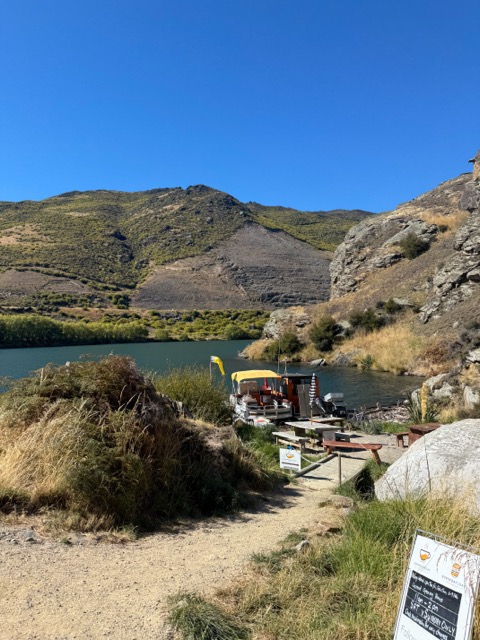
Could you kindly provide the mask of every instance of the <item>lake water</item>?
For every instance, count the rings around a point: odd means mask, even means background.
[[[226,383],[230,385],[230,375],[233,371],[257,368],[267,368],[276,371],[276,366],[272,363],[248,361],[238,357],[238,353],[243,350],[250,341],[216,341],[214,342],[186,342],[115,344],[41,348],[7,349],[0,350],[0,376],[19,378],[50,363],[59,364],[84,358],[95,359],[111,353],[128,355],[134,358],[140,367],[147,370],[161,372],[173,367],[196,364],[208,366],[211,354],[218,356],[223,360],[226,374]],[[421,385],[423,379],[375,372],[362,372],[353,368],[324,367],[317,369],[307,364],[288,364],[288,372],[318,372],[322,395],[331,392],[343,392],[348,408],[379,403],[389,404],[405,398],[406,394]],[[214,365],[215,375],[218,375],[218,367]]]

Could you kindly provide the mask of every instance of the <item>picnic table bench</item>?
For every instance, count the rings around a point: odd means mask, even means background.
[[[347,442],[328,440],[323,440],[323,446],[326,450],[327,454],[331,454],[334,449],[348,449],[358,451],[370,451],[373,457],[378,464],[382,463],[381,462],[378,452],[382,447],[382,444],[368,443],[363,443]]]
[[[310,421],[319,424],[330,424],[334,425],[336,424],[340,426],[341,427],[343,426],[345,422],[345,418],[329,416],[330,417],[312,417]]]
[[[405,432],[400,432],[395,434],[397,443],[397,447],[401,447],[404,448],[405,446],[405,442],[404,438],[409,436],[409,431],[403,431]]]
[[[290,433],[284,432],[271,432],[275,437],[276,444],[286,444],[300,449],[301,453],[305,450],[305,446],[309,439],[310,438],[295,435]]]
[[[433,431],[437,429],[441,426],[440,423],[423,423],[421,424],[410,425],[408,431],[401,432],[396,434],[397,446],[405,447],[405,442],[404,438],[408,436],[408,445],[413,444],[416,440]]]

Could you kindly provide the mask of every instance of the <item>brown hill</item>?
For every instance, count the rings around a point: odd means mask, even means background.
[[[169,188],[129,193],[104,190],[66,193],[38,202],[0,203],[0,307],[42,309],[40,300],[54,294],[59,303],[62,292],[69,304],[92,306],[109,305],[108,292],[128,293],[141,307],[163,309],[182,308],[273,307],[317,302],[328,298],[329,281],[328,262],[331,256],[326,249],[338,246],[349,227],[369,213],[341,211],[311,214],[289,209],[287,217],[275,208],[245,205],[230,195],[203,185],[186,188]]]
[[[220,243],[206,255],[177,261],[171,264],[156,267],[153,273],[139,289],[133,299],[134,306],[141,308],[152,308],[161,306],[166,309],[207,308],[211,309],[234,308],[259,308],[286,307],[298,304],[308,304],[327,299],[329,294],[329,265],[331,253],[319,251],[284,232],[269,230],[255,223],[248,223],[235,232],[230,238]]]

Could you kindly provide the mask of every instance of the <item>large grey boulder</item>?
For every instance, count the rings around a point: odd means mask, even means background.
[[[399,499],[424,496],[429,493],[452,497],[467,496],[473,507],[480,511],[480,419],[467,419],[444,426],[416,441],[401,458],[391,465],[385,474],[375,485],[375,493],[379,500]]]

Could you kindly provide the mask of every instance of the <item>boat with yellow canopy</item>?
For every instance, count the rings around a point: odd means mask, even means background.
[[[256,369],[234,372],[231,377],[233,386],[230,401],[234,415],[244,421],[259,425],[263,423],[283,421],[291,418],[293,414],[292,404],[283,395],[281,389],[281,376],[273,371],[265,369]]]

